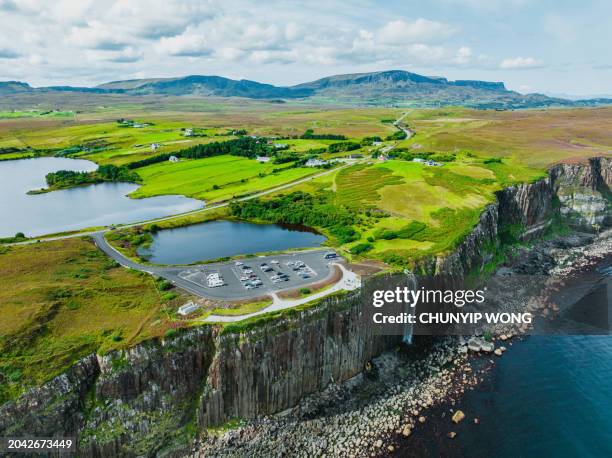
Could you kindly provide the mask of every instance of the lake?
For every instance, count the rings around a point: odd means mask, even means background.
[[[161,264],[186,264],[225,257],[263,252],[320,246],[325,241],[326,237],[304,228],[292,227],[273,224],[258,224],[243,222],[222,220],[209,222],[173,229],[163,230],[155,234],[153,244],[147,249],[141,249],[139,253],[148,258],[151,262]]]
[[[8,161],[0,161],[0,215],[0,237],[14,236],[18,232],[22,232],[27,236],[36,236],[97,226],[137,222],[171,215],[197,209],[203,206],[201,201],[180,196],[162,196],[143,199],[131,199],[126,196],[137,189],[138,185],[129,183],[105,183],[35,195],[27,195],[28,191],[46,187],[45,175],[50,172],[59,170],[88,171],[96,170],[97,165],[91,161],[49,157]]]

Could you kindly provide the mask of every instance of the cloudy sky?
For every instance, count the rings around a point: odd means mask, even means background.
[[[294,84],[333,74],[390,69],[403,69],[427,75],[445,76],[451,79],[477,79],[503,81],[511,88],[523,92],[540,92],[581,95],[612,94],[612,28],[610,24],[612,2],[605,0],[443,0],[416,1],[316,0],[299,2],[281,1],[202,0],[0,0],[0,80],[22,80],[36,86],[57,84],[92,85],[119,79],[209,74],[248,79],[282,85]]]

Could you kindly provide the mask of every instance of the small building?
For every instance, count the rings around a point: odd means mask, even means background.
[[[287,148],[288,146],[287,144],[281,143],[275,143],[273,144],[274,148],[278,149]]]
[[[382,145],[382,142],[380,141],[373,141],[372,144],[374,146],[378,146]]]
[[[151,147],[151,151],[155,152],[161,145],[158,143],[153,143],[149,146]]]
[[[173,155],[169,157],[169,162],[174,163],[175,163],[179,162],[179,158]]]
[[[384,154],[380,154],[378,157],[378,161],[379,160],[384,162],[389,160],[389,157],[388,156]]]
[[[270,157],[266,156],[258,156],[257,155],[256,160],[261,163],[266,163],[270,161],[271,159]]]
[[[326,161],[319,159],[312,158],[312,159],[307,160],[307,161],[305,164],[306,167],[315,167],[322,166],[327,164],[327,161]]]
[[[440,166],[443,165],[432,160],[428,160],[426,163],[427,166]]]
[[[178,314],[185,316],[190,314],[194,312],[200,308],[200,306],[191,301],[187,303],[178,308]]]
[[[364,155],[362,154],[350,154],[348,157],[351,159],[359,159],[364,157]]]
[[[184,135],[186,137],[190,137],[194,135],[194,131],[193,128],[187,128],[186,130],[185,128]]]
[[[425,159],[421,158],[416,157],[418,158],[413,158],[413,162],[421,163],[425,163],[426,161]]]

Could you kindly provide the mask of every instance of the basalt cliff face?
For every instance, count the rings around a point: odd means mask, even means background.
[[[431,275],[442,274],[452,277],[463,277],[476,270],[481,269],[493,258],[492,253],[501,238],[518,238],[524,240],[533,239],[562,222],[580,230],[597,231],[612,225],[612,158],[599,157],[589,159],[587,163],[553,165],[546,177],[533,183],[511,186],[497,193],[497,201],[487,206],[480,217],[480,221],[452,253],[427,259],[416,266],[418,270]]]
[[[249,418],[281,411],[297,404],[303,396],[319,391],[331,383],[345,380],[357,375],[372,358],[398,345],[402,337],[376,335],[362,322],[363,304],[359,291],[330,297],[309,308],[291,311],[275,318],[264,318],[240,332],[222,331],[206,326],[191,328],[172,338],[147,341],[128,350],[84,358],[64,374],[0,407],[0,436],[74,436],[79,438],[80,456],[184,456],[196,432],[242,418]],[[566,164],[553,167],[547,177],[534,183],[513,186],[499,192],[497,202],[488,206],[474,229],[452,253],[425,261],[417,267],[426,272],[460,277],[482,268],[489,261],[501,237],[512,236],[527,238],[534,237],[557,224],[561,215],[574,225],[594,230],[611,224],[610,187],[612,183],[612,161],[597,157],[586,164]]]

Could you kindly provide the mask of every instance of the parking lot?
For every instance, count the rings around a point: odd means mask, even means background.
[[[316,250],[270,256],[253,257],[225,263],[218,263],[188,267],[176,272],[177,277],[196,288],[206,296],[212,298],[228,300],[239,300],[259,297],[274,292],[299,288],[324,280],[332,274],[331,263],[340,260],[340,258],[326,259],[325,255],[333,252],[329,250]]]

